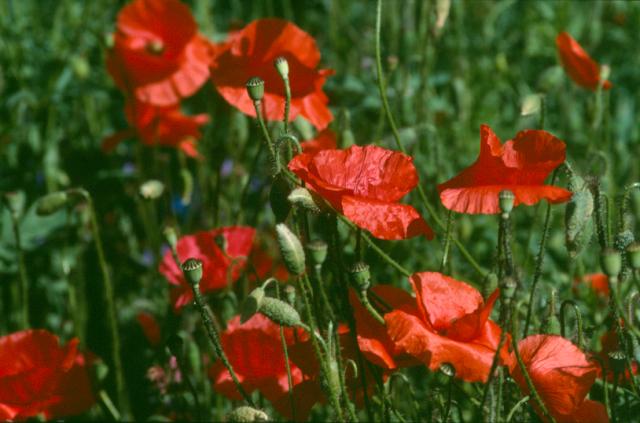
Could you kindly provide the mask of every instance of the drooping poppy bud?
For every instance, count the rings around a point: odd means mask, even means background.
[[[269,421],[268,415],[263,411],[247,406],[240,406],[227,414],[225,420],[231,423],[239,423],[260,422],[264,422]]]
[[[305,188],[298,187],[289,194],[287,198],[289,202],[293,205],[309,211],[316,214],[322,212],[316,200],[310,191]]]
[[[256,313],[259,311],[262,301],[265,296],[264,288],[260,287],[257,287],[250,293],[244,301],[242,306],[240,323],[244,323],[252,317]]]
[[[203,265],[202,261],[198,259],[191,258],[182,263],[182,269],[184,273],[185,277],[190,284],[195,286],[199,285],[201,279],[203,275]]]
[[[264,82],[261,78],[257,77],[253,77],[248,80],[246,84],[247,92],[252,101],[257,102],[261,101],[264,95]]]
[[[305,256],[303,248],[299,240],[285,224],[281,223],[276,225],[276,229],[278,242],[282,256],[288,271],[293,275],[300,276],[305,273]]]
[[[290,327],[300,326],[302,322],[299,313],[291,306],[285,302],[272,297],[264,297],[259,305],[259,312],[267,317],[274,322],[280,325]]]

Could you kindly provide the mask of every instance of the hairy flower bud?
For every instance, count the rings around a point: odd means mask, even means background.
[[[257,77],[252,77],[247,81],[246,86],[248,94],[252,101],[256,102],[261,101],[264,95],[264,82],[261,78]]]
[[[269,297],[263,297],[259,305],[259,312],[274,322],[280,325],[290,327],[300,326],[302,322],[299,313],[291,306],[284,301]]]
[[[282,56],[280,56],[275,59],[274,64],[275,67],[277,71],[283,80],[288,79],[289,71],[289,66],[288,62],[286,58]]]
[[[298,187],[289,194],[287,198],[289,202],[293,205],[312,212],[315,213],[320,213],[321,210],[316,201],[312,193],[306,188]]]
[[[621,254],[617,250],[610,248],[606,248],[601,252],[600,261],[601,266],[604,272],[608,277],[613,278],[617,277],[621,270],[622,263]]]
[[[184,275],[188,282],[192,285],[197,286],[202,278],[203,274],[203,264],[201,260],[193,258],[189,258],[182,264],[182,268]]]
[[[264,422],[269,421],[268,415],[263,411],[247,406],[241,406],[236,408],[230,412],[226,415],[225,420],[230,423],[241,423],[260,422]]]
[[[305,256],[303,248],[298,238],[293,233],[284,223],[276,224],[276,229],[279,248],[287,269],[292,275],[301,276],[305,271]]]

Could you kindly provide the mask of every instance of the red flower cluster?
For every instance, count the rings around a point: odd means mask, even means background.
[[[594,91],[598,88],[601,79],[600,74],[600,65],[592,59],[576,40],[571,37],[567,32],[561,32],[556,39],[556,43],[561,63],[567,73],[576,84]],[[611,88],[612,84],[606,79],[603,83],[603,89],[607,90]]]
[[[88,370],[91,360],[77,350],[78,339],[74,339],[65,346],[60,346],[56,336],[44,330],[35,330],[31,329],[0,337],[0,413],[0,420],[24,420],[42,414],[46,420],[60,418],[79,414],[89,409],[95,402]]]
[[[532,205],[544,199],[552,203],[567,202],[571,197],[571,193],[565,189],[543,184],[548,174],[565,161],[565,143],[544,130],[526,130],[519,132],[513,140],[509,140],[503,145],[488,125],[481,125],[481,133],[480,154],[475,163],[450,180],[437,186],[442,203],[446,208],[460,213],[479,214],[492,214],[499,213],[499,193],[504,190],[510,190],[515,196],[515,205],[521,204]]]
[[[313,153],[305,153],[295,156],[288,166],[290,170],[300,177],[308,187],[317,192],[337,210],[358,226],[368,231],[377,238],[391,240],[404,239],[424,234],[429,239],[433,238],[433,231],[412,205],[399,204],[399,200],[418,184],[418,176],[411,157],[404,154],[371,145],[365,147],[353,146],[345,150],[324,150]]]
[[[221,51],[211,69],[211,78],[219,93],[232,105],[247,115],[255,117],[255,107],[246,92],[245,83],[252,77],[258,76],[265,81],[265,91],[263,100],[265,119],[270,120],[282,120],[284,116],[284,83],[274,67],[274,60],[281,56],[287,59],[290,68],[291,97],[290,120],[295,119],[299,114],[319,129],[323,129],[330,123],[333,117],[327,106],[328,99],[322,90],[326,77],[332,74],[332,70],[316,70],[320,60],[320,53],[313,38],[294,24],[280,19],[261,19],[252,22],[243,29],[230,35],[228,41],[219,47]]]
[[[501,328],[488,318],[500,291],[495,291],[485,303],[477,290],[467,284],[438,273],[425,272],[412,275],[410,279],[416,298],[397,288],[380,286],[373,289],[373,293],[383,303],[393,308],[384,315],[386,329],[370,318],[352,296],[358,330],[358,342],[362,351],[369,360],[388,369],[423,363],[434,371],[445,363],[454,367],[456,377],[469,382],[486,381],[499,342]],[[509,361],[506,346],[501,353],[503,363]]]
[[[595,364],[589,361],[583,352],[569,341],[559,336],[547,335],[533,335],[519,342],[518,347],[521,357],[535,388],[552,417],[559,423],[570,422],[596,423],[609,421],[604,405],[585,398],[594,383],[598,372]],[[531,394],[517,361],[513,357],[510,367],[512,376],[525,394]],[[544,419],[542,412],[534,401],[529,401],[540,417]]]
[[[178,241],[176,248],[179,262],[181,263],[192,257],[203,261],[203,278],[200,283],[200,291],[204,293],[222,289],[234,283],[243,271],[252,248],[255,233],[255,229],[248,227],[237,226],[235,227],[225,227],[210,231],[205,231],[181,237]],[[171,251],[166,251],[158,270],[166,277],[170,284],[175,285],[171,292],[171,296],[175,311],[193,301],[193,293],[189,284],[184,278],[182,271],[175,261]]]

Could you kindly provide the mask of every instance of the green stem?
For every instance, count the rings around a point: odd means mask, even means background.
[[[280,324],[280,335],[284,356],[287,375],[288,387],[288,392],[292,414],[292,420],[296,422],[296,411],[294,398],[293,391],[293,384],[292,377],[291,368],[289,360],[288,348],[286,340],[284,331],[284,327]],[[275,287],[276,295],[277,299],[280,299],[280,291],[277,281]]]
[[[27,329],[30,327],[29,318],[29,283],[24,258],[24,253],[22,246],[18,215],[18,211],[13,209],[8,199],[3,195],[3,201],[9,212],[11,220],[14,237],[20,282],[21,312],[21,325],[23,329]]]
[[[261,101],[255,101],[253,102],[259,127],[261,129],[265,143],[268,148],[270,161],[273,167],[273,174],[278,174],[279,168],[277,165],[276,156],[272,139],[267,128],[262,114],[261,105]]]
[[[360,293],[358,297],[362,304],[375,320],[382,324],[383,326],[387,324],[386,323],[384,319],[371,304],[369,301],[366,291]]]
[[[451,234],[453,223],[453,213],[450,209],[447,214],[446,228],[445,235],[445,241],[442,258],[440,266],[440,272],[444,271],[448,260],[449,252],[451,241]]]
[[[575,314],[577,330],[577,340],[578,346],[581,350],[584,344],[583,333],[583,326],[581,314],[578,307],[576,303],[571,300],[566,300],[561,304],[560,311],[561,336],[566,338],[565,312],[566,306],[571,306],[573,309]]]
[[[509,423],[519,408],[531,398],[527,395],[519,400],[512,408],[508,414],[506,422]]]
[[[289,131],[288,129],[289,121],[290,108],[291,98],[291,91],[289,78],[282,78],[285,88],[285,98],[284,121],[284,132],[286,135]]]

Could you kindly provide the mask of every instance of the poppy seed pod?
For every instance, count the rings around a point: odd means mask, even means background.
[[[502,213],[508,215],[513,209],[515,200],[515,196],[513,192],[509,190],[504,190],[499,193],[499,206]]]
[[[626,358],[626,354],[620,350],[608,352],[608,356],[611,367],[615,375],[622,374],[625,370]]]
[[[246,84],[247,92],[252,101],[257,102],[261,101],[264,95],[264,82],[261,78],[257,77],[253,77],[248,80]]]
[[[226,414],[225,421],[232,423],[237,423],[260,422],[269,421],[268,415],[263,411],[247,406],[241,406]]]
[[[291,306],[285,302],[271,297],[263,297],[259,304],[259,312],[274,322],[280,325],[290,327],[300,326],[302,323],[299,313]]]
[[[321,266],[325,261],[327,257],[328,251],[328,246],[326,242],[322,240],[316,240],[309,242],[306,246],[307,251],[311,259],[312,264],[315,266]]]
[[[355,289],[359,292],[365,292],[370,286],[370,280],[371,278],[369,265],[363,262],[358,262],[353,265],[349,271],[351,282]]]
[[[36,207],[36,211],[37,215],[42,216],[47,216],[52,214],[56,212],[64,207],[69,204],[70,198],[69,194],[65,191],[61,191],[45,195],[39,199]]]
[[[640,268],[640,243],[631,243],[627,248],[627,254],[629,262],[632,268],[636,270]]]
[[[192,285],[197,286],[202,278],[203,274],[203,264],[201,260],[193,258],[189,258],[182,264],[182,268],[184,275],[188,282]]]
[[[242,306],[240,322],[244,323],[252,317],[256,313],[260,310],[260,308],[262,301],[265,296],[265,290],[261,287],[257,287],[250,293],[244,301]]]
[[[617,250],[610,248],[606,248],[601,252],[600,261],[601,266],[605,274],[610,278],[614,278],[618,276],[621,270],[622,263],[621,254]]]
[[[274,65],[279,74],[283,80],[284,80],[288,79],[289,71],[289,66],[288,62],[286,58],[282,56],[278,56],[274,61]]]
[[[276,225],[277,238],[281,254],[287,269],[292,275],[301,276],[305,271],[305,256],[303,248],[298,238],[293,233],[284,223],[281,223]]]
[[[287,198],[289,202],[293,205],[312,212],[313,213],[320,213],[321,210],[313,196],[311,192],[305,188],[299,187],[289,193]]]

